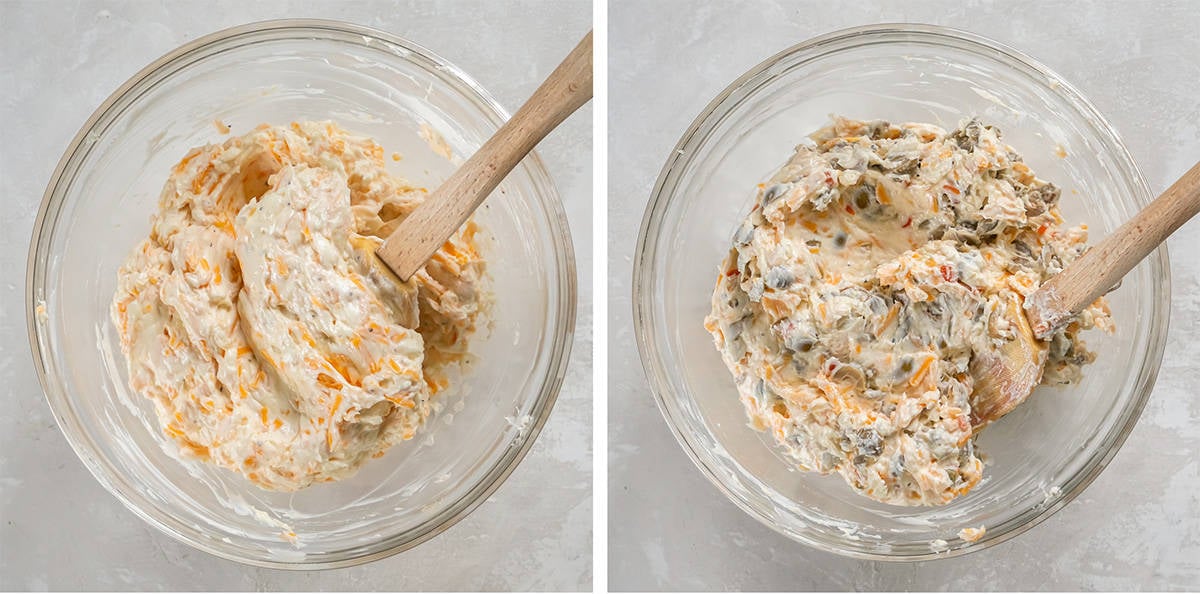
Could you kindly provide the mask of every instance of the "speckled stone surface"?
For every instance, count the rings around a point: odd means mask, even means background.
[[[966,29],[1009,44],[1041,60],[1081,89],[1118,130],[1154,190],[1159,192],[1200,158],[1199,52],[1200,2],[872,1],[833,3],[827,1],[677,2],[642,3],[614,0],[610,7],[610,323],[609,584],[611,589],[803,590],[1200,589],[1200,323],[1200,220],[1185,225],[1169,242],[1173,281],[1173,304],[1165,357],[1153,395],[1138,425],[1106,471],[1073,503],[1045,522],[1012,541],[963,558],[913,564],[894,564],[851,560],[798,545],[741,512],[701,475],[676,443],[653,402],[639,362],[632,331],[630,297],[631,260],[643,210],[664,158],[695,115],[725,86],[750,67],[791,44],[840,28],[878,22],[929,22]]]
[[[516,109],[591,25],[591,5],[586,2],[245,2],[0,2],[0,114],[5,141],[0,147],[0,415],[0,589],[107,590],[582,590],[591,588],[591,256],[591,106],[587,106],[548,138],[539,150],[566,203],[576,249],[580,283],[579,315],[570,370],[555,410],[530,454],[492,498],[449,531],[409,552],[360,567],[311,573],[257,569],[218,559],[174,541],[142,522],[100,487],[69,448],[49,412],[35,374],[27,340],[24,297],[25,260],[33,221],[45,186],[64,148],[95,107],[130,75],[175,46],[221,28],[268,18],[316,17],[340,19],[390,31],[427,46],[473,75],[510,110]]]

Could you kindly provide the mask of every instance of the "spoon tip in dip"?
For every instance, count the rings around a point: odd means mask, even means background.
[[[1027,398],[1041,381],[1046,357],[1046,346],[1037,340],[1016,296],[1009,300],[1005,315],[1017,330],[1013,339],[1000,346],[998,350],[978,352],[971,360],[970,371],[975,380],[974,390],[971,397],[971,418],[973,427],[980,428],[1010,412]]]

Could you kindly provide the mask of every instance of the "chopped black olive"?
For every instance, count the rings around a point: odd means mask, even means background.
[[[853,441],[856,450],[869,457],[877,457],[882,451],[882,438],[878,432],[871,428],[863,428],[856,431],[853,435]]]
[[[873,202],[871,198],[872,192],[865,186],[859,186],[854,194],[853,201],[856,208],[864,211],[873,206]]]
[[[735,311],[741,310],[746,307],[748,298],[742,291],[738,291],[730,295],[728,302],[728,304],[731,309]]]
[[[893,170],[894,173],[902,175],[910,175],[918,169],[920,165],[920,160],[916,158],[910,158],[900,162]]]
[[[828,187],[823,187],[817,194],[813,201],[816,204],[826,204],[832,201],[834,196],[838,191],[837,189]]]
[[[750,244],[754,234],[755,228],[748,221],[743,223],[735,234],[734,239],[736,246],[744,246]]]
[[[791,286],[795,281],[795,275],[789,270],[780,266],[776,266],[767,273],[764,280],[767,287],[777,290],[784,290]]]
[[[786,193],[790,187],[790,184],[776,184],[767,188],[763,195],[762,203],[764,206],[768,205]]]
[[[746,323],[745,318],[729,325],[726,335],[726,339],[731,342],[738,339],[740,337],[744,330]]]
[[[872,139],[878,139],[883,137],[884,133],[891,129],[891,124],[886,120],[877,120],[870,123],[868,130],[868,136]]]
[[[802,336],[792,336],[785,340],[785,344],[784,346],[794,351],[804,353],[810,352],[816,344],[816,340],[814,338]]]
[[[874,315],[882,315],[886,313],[888,309],[886,302],[882,298],[877,295],[870,295],[867,299],[867,303],[868,307]]]

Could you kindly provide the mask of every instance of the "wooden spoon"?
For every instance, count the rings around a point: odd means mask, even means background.
[[[547,134],[592,97],[593,89],[592,54],[592,34],[590,30],[585,37],[509,120],[475,153],[408,216],[399,222],[375,253],[401,280],[406,281],[450,238],[506,176]]]
[[[1017,338],[1002,347],[1001,356],[976,356],[971,363],[971,372],[977,379],[972,399],[972,422],[978,429],[1006,414],[1026,399],[1040,381],[1045,360],[1045,340],[1072,320],[1079,312],[1116,286],[1122,277],[1184,223],[1200,212],[1200,164],[1197,164],[1150,204],[1026,298],[1023,311],[1012,304],[1010,315],[1018,328]]]

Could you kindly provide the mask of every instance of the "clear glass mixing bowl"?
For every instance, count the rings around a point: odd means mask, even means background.
[[[884,505],[854,494],[840,477],[798,472],[776,452],[772,438],[749,428],[733,382],[703,325],[720,264],[738,224],[753,204],[754,189],[785,162],[792,150],[834,113],[856,118],[930,122],[950,127],[972,114],[998,126],[1035,172],[1063,187],[1062,210],[1068,223],[1088,223],[1095,242],[1152,199],[1146,183],[1114,131],[1076,90],[1041,64],[1011,49],[969,33],[921,25],[882,25],[838,31],[792,47],[758,65],[724,90],[695,120],[667,159],[647,208],[636,253],[634,277],[634,320],[643,363],[661,410],[684,449],[708,477],[740,508],[785,535],[823,550],[870,559],[919,559],[960,554],[1000,543],[1044,520],[1081,492],[1111,459],[1133,426],[1151,390],[1161,360],[1169,312],[1169,267],[1165,248],[1160,248],[1130,273],[1109,299],[1118,329],[1112,337],[1095,330],[1084,335],[1099,359],[1086,369],[1083,382],[1065,389],[1043,388],[978,439],[988,457],[984,480],[971,493],[942,508],[913,508]],[[957,537],[960,528],[986,526],[986,536],[974,543]]]
[[[125,83],[91,116],[63,156],[45,193],[31,243],[27,283],[31,340],[40,378],[56,418],[73,448],[100,482],[140,517],[173,537],[222,557],[263,566],[305,568],[344,566],[376,559],[412,547],[443,531],[483,502],[504,480],[529,449],[553,406],[570,351],[576,300],[574,259],[566,221],[554,186],[536,154],[524,159],[479,213],[495,301],[491,328],[478,333],[471,349],[479,358],[463,380],[438,396],[445,407],[414,440],[399,445],[349,479],[288,494],[262,491],[232,472],[172,457],[149,401],[129,391],[123,357],[108,312],[119,264],[149,230],[149,219],[173,164],[192,147],[224,140],[212,122],[219,119],[241,135],[261,123],[285,124],[302,119],[332,119],[404,156],[400,162],[387,161],[394,171],[419,185],[433,188],[455,168],[420,136],[423,125],[441,134],[458,159],[469,155],[508,118],[504,110],[465,73],[423,48],[384,32],[342,23],[292,20],[252,24],[209,35],[167,54]],[[295,544],[282,536],[294,530]]]

